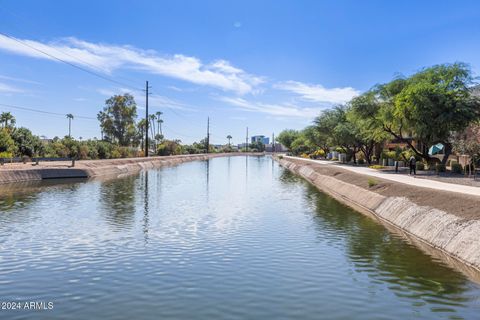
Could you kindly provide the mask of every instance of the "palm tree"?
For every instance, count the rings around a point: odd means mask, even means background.
[[[157,134],[163,135],[162,134],[161,122],[162,123],[163,123],[163,119],[162,121],[161,116],[163,113],[159,111],[157,113],[156,111],[157,121]]]
[[[232,136],[230,135],[229,134],[226,138],[228,139],[228,143],[229,147],[231,146],[231,142]]]
[[[145,119],[141,119],[138,123],[137,126],[141,142],[141,149],[143,152],[144,148],[144,138],[145,134],[146,124],[147,123]]]
[[[156,115],[154,114],[150,114],[149,117],[149,124],[151,136],[151,141],[149,142],[153,143],[154,149],[155,153],[157,149],[156,137],[155,139],[156,134],[155,125]]]
[[[149,120],[150,124],[149,125],[151,133],[152,139],[155,139],[155,125],[156,115],[154,114],[150,114],[149,116]]]
[[[16,123],[15,118],[10,112],[2,112],[0,116],[0,122],[2,122],[4,128],[8,127],[10,121],[10,126],[12,126]]]
[[[73,114],[67,114],[66,117],[68,118],[69,124],[69,133],[68,135],[71,139],[71,120],[75,119],[74,118]]]

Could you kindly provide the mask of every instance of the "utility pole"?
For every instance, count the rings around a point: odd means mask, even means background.
[[[207,129],[206,144],[206,152],[208,155],[209,151],[209,116],[207,119]]]
[[[248,152],[248,126],[246,129],[246,152]]]
[[[148,157],[149,155],[149,142],[148,138],[149,120],[148,102],[149,96],[149,83],[150,82],[146,81],[146,90],[145,88],[146,96],[146,112],[145,121],[146,119],[145,126],[145,157]]]
[[[275,136],[273,132],[272,135],[272,153],[275,153]]]

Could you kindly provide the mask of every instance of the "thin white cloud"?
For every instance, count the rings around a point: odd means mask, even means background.
[[[15,77],[8,76],[4,75],[0,75],[0,79],[8,80],[10,81],[26,83],[39,85],[42,84],[36,81],[28,80]]]
[[[165,108],[181,110],[188,111],[196,111],[188,106],[187,105],[164,96],[155,95],[149,97],[149,106],[155,108]],[[144,105],[145,101],[145,97],[144,93],[138,91],[134,91],[126,88],[108,89],[102,89],[95,90],[102,95],[108,97],[115,95],[129,93],[133,96],[137,104],[137,108],[141,109],[145,109]]]
[[[242,98],[236,97],[223,97],[225,96],[216,98],[219,100],[228,103],[241,109],[245,111],[265,113],[274,116],[285,117],[310,118],[310,119],[318,115],[322,109],[320,108],[309,108],[311,107],[304,108],[291,104],[272,104],[253,101],[248,101]]]
[[[5,83],[0,82],[0,93],[21,93],[25,91],[21,89],[10,85]]]
[[[293,81],[286,81],[274,85],[274,88],[287,91],[292,92],[300,96],[305,100],[316,102],[325,103],[329,103],[333,104],[344,103],[350,100],[354,97],[360,94],[360,92],[352,87],[334,88],[326,88],[321,85],[307,84],[301,82]]]
[[[163,56],[152,50],[144,50],[130,46],[122,46],[88,42],[71,37],[52,42],[42,42],[25,39],[10,38],[0,34],[0,50],[31,57],[58,61],[54,57],[85,67],[104,72],[109,73],[120,68],[130,68],[186,81],[200,85],[210,86],[224,90],[244,94],[251,92],[265,80],[253,75],[231,65],[228,61],[220,60],[207,64],[194,57],[179,54]]]

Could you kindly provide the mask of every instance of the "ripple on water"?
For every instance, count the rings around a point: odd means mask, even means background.
[[[76,319],[97,318],[132,319],[263,319],[317,319],[321,315],[332,319],[453,318],[474,319],[480,312],[480,288],[460,274],[420,251],[373,221],[343,206],[279,167],[267,157],[232,157],[189,163],[176,167],[154,170],[116,180],[65,184],[0,196],[0,296],[2,300],[14,299],[55,301],[55,311],[34,314],[43,319]],[[7,318],[20,319],[33,315],[28,313],[9,313]]]

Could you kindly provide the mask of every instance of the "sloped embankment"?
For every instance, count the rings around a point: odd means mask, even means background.
[[[369,189],[358,182],[359,179],[367,181],[368,177],[361,174],[349,173],[349,179],[335,177],[341,172],[332,167],[327,168],[305,162],[301,160],[277,159],[281,165],[293,172],[300,175],[320,189],[340,201],[362,212],[375,217],[394,226],[402,231],[407,233],[415,238],[456,258],[480,271],[480,213],[474,214],[467,212],[460,214],[452,211],[451,205],[444,209],[438,206],[425,205],[429,200],[421,201],[411,200],[410,194],[415,193],[417,200],[421,200],[418,195],[420,190],[425,197],[430,197],[436,191],[427,189],[419,190],[411,190],[402,194],[402,190],[411,189],[420,189],[401,184],[389,182],[384,184],[384,188],[378,188],[374,191]],[[457,197],[461,201],[465,202],[461,195],[448,194],[449,199]],[[464,205],[470,206],[475,205],[480,199],[471,199],[472,202]],[[337,172],[332,175],[326,173],[325,170],[336,170]],[[349,180],[357,182],[352,184]],[[462,207],[458,210],[466,209]]]
[[[105,160],[95,160],[77,161],[75,167],[71,168],[69,162],[48,164],[37,166],[26,165],[24,167],[12,169],[2,169],[0,172],[0,184],[17,182],[34,181],[46,179],[86,178],[105,176],[115,176],[133,173],[140,171],[140,170],[180,164],[185,162],[203,160],[215,157],[237,155],[237,154],[200,154],[198,155],[186,155],[142,158],[132,158]]]

